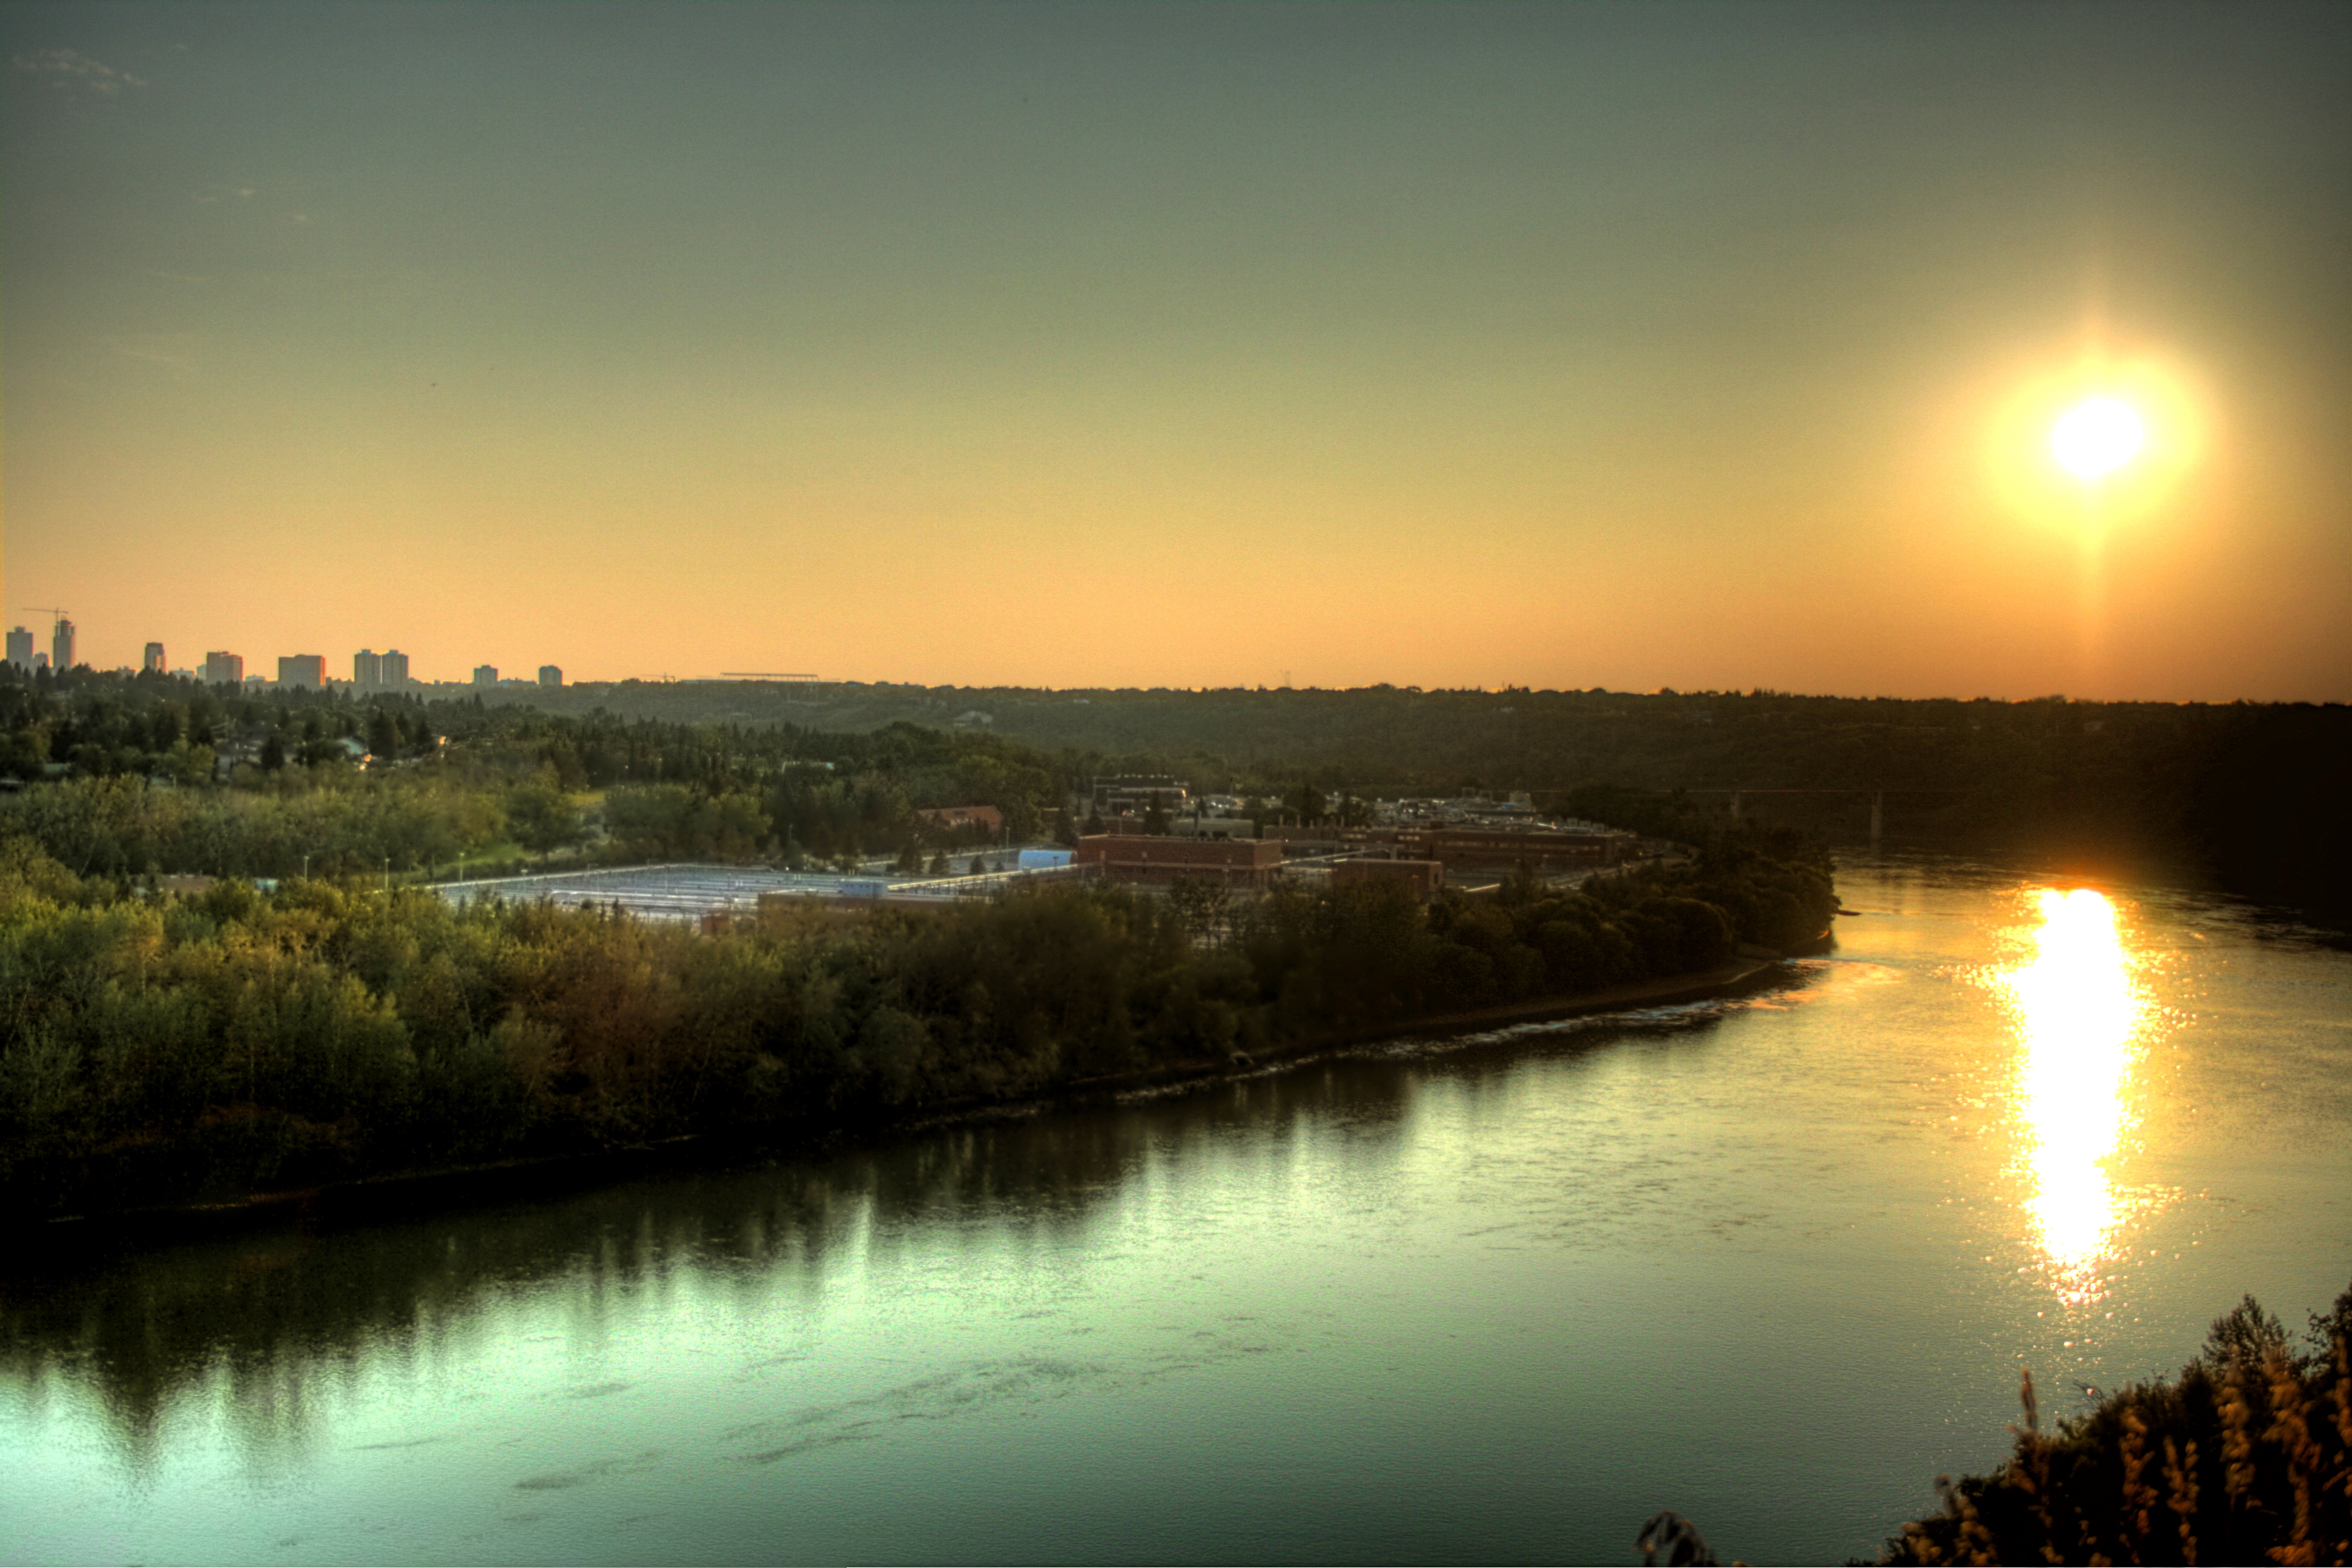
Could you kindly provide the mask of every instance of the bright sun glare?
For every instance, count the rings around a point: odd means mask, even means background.
[[[2058,464],[2084,481],[2098,480],[2129,464],[2146,445],[2147,431],[2139,413],[2128,404],[2112,397],[2095,397],[2074,406],[2059,419],[2051,434],[2051,450]]]
[[[2136,980],[2114,905],[2096,891],[2042,889],[2033,897],[2040,922],[2030,959],[2000,976],[2015,1001],[2022,1051],[2020,1103],[2032,1191],[2028,1205],[2032,1224],[2063,1298],[2084,1305],[2103,1294],[2100,1279],[2131,1202],[2109,1169],[2135,1120],[2134,1067],[2150,1023],[2148,1001]]]

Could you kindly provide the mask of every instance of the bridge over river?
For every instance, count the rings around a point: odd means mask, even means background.
[[[1968,793],[1965,789],[1951,787],[1895,788],[1873,785],[1832,787],[1727,787],[1685,789],[1682,793],[1694,796],[1728,795],[1730,815],[1735,819],[1743,818],[1743,801],[1750,796],[1824,795],[1852,796],[1867,794],[1870,798],[1870,820],[1869,841],[1874,852],[1881,846],[1884,835],[1885,797],[1890,793],[1907,795],[1949,795]]]

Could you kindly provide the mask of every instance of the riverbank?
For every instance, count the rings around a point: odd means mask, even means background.
[[[1271,1066],[1289,1066],[1370,1045],[1417,1036],[1454,1036],[1498,1030],[1517,1026],[1720,998],[1769,986],[1749,984],[1787,961],[1775,958],[1742,958],[1709,970],[1495,1008],[1402,1020],[1299,1040],[1257,1055],[1223,1063],[1203,1061],[1169,1063],[1151,1070],[1073,1083],[1069,1099],[1083,1091],[1095,1094],[1161,1087],[1194,1081],[1221,1082]]]
[[[819,1125],[806,1123],[690,1134],[650,1143],[446,1167],[391,1172],[219,1201],[143,1207],[55,1217],[8,1227],[18,1242],[69,1246],[160,1244],[289,1224],[306,1228],[403,1218],[443,1209],[554,1197],[667,1170],[717,1167],[747,1160],[814,1155],[957,1124],[1029,1118],[1144,1092],[1186,1092],[1292,1069],[1403,1038],[1479,1033],[1523,1025],[1754,994],[1780,982],[1786,959],[1745,957],[1712,969],[1492,1009],[1407,1019],[1303,1039],[1251,1057],[1181,1059],[1139,1071],[1078,1080],[1041,1094],[920,1107],[889,1118]]]

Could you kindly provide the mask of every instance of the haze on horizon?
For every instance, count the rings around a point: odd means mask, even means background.
[[[226,647],[266,674],[275,654],[401,647],[422,679],[557,663],[577,680],[759,670],[962,685],[1752,687],[1864,695],[2346,701],[2352,688],[2352,12],[2339,5],[784,6],[703,5],[14,5],[0,13],[0,262],[7,621],[47,631],[33,604],[70,608],[89,664],[132,664],[152,638],[183,667]],[[2124,388],[2149,417],[2147,460],[2098,486],[2060,471],[2047,438],[2069,400]]]

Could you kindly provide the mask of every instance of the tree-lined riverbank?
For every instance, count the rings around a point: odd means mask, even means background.
[[[1726,843],[1694,865],[1651,868],[1564,894],[1525,882],[1496,896],[1420,903],[1393,886],[1280,892],[1229,913],[1216,946],[1200,942],[1177,903],[1110,888],[1047,890],[935,917],[783,918],[722,935],[542,904],[454,908],[427,893],[294,881],[269,894],[233,882],[190,898],[142,899],[71,874],[21,838],[0,841],[0,1006],[11,1027],[0,1061],[0,1186],[21,1218],[212,1200],[410,1169],[572,1154],[751,1127],[782,1135],[889,1119],[942,1105],[1036,1097],[1081,1082],[1267,1054],[1411,1023],[1712,970],[1743,941],[1788,946],[1827,925],[1836,902],[1826,873]]]

